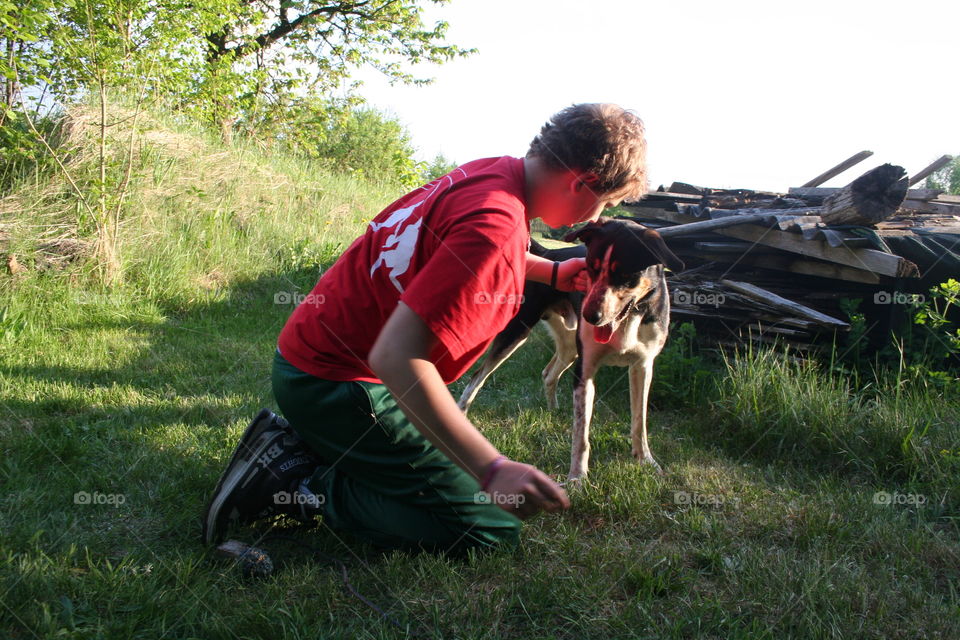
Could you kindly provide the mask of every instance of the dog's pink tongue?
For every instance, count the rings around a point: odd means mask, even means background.
[[[601,327],[594,326],[594,338],[597,343],[605,344],[609,342],[612,336],[612,323]]]

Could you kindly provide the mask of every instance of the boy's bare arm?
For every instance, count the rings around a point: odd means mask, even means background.
[[[381,332],[370,353],[368,365],[390,390],[407,417],[423,435],[451,460],[476,478],[482,478],[490,466],[500,455],[498,451],[463,414],[448,391],[435,367],[427,358],[437,339],[423,321],[404,303],[400,302]],[[500,465],[488,489],[510,495],[523,494],[526,498],[518,505],[510,504],[508,510],[524,518],[542,509],[551,511],[570,506],[565,492],[547,476],[532,466],[512,461]]]
[[[558,263],[556,289],[563,291],[585,291],[588,285],[585,272],[586,262],[585,258],[572,258]],[[527,252],[525,265],[527,279],[546,284],[551,284],[554,261]]]

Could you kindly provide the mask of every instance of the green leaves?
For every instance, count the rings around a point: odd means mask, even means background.
[[[940,189],[952,194],[960,194],[960,156],[956,156],[952,162],[942,169],[933,173],[926,181],[926,186],[929,188]]]
[[[136,94],[145,90],[178,96],[181,107],[219,126],[241,121],[278,118],[286,104],[341,92],[353,71],[362,66],[374,67],[396,82],[421,83],[430,81],[410,73],[409,65],[441,63],[474,52],[446,42],[447,23],[424,25],[422,3],[411,0],[380,0],[321,2],[317,0],[286,0],[276,3],[256,3],[234,0],[24,0],[23,4],[2,0],[0,6],[0,43],[11,55],[0,56],[0,77],[24,86],[43,85],[61,105],[102,85]],[[10,85],[4,103],[13,104],[15,89]]]

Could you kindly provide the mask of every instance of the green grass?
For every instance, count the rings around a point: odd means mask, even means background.
[[[635,464],[630,455],[628,386],[623,369],[601,370],[589,481],[563,514],[536,516],[525,525],[520,551],[456,558],[379,553],[322,526],[290,534],[344,560],[353,586],[410,629],[398,631],[344,590],[337,570],[288,542],[266,544],[279,569],[266,580],[251,581],[199,544],[200,512],[239,434],[259,406],[272,406],[268,372],[276,336],[292,307],[273,303],[277,292],[305,291],[386,199],[380,191],[313,173],[295,162],[227,152],[218,162],[256,165],[244,175],[203,171],[219,152],[201,145],[198,152],[171,165],[162,181],[171,191],[157,196],[155,180],[167,151],[142,161],[123,230],[124,283],[100,288],[82,258],[62,269],[41,270],[28,251],[32,242],[25,214],[11,226],[28,272],[0,278],[0,541],[0,638],[401,638],[416,634],[436,638],[948,638],[960,636],[960,535],[956,478],[960,467],[960,410],[955,389],[927,387],[918,377],[881,376],[869,384],[824,364],[794,362],[773,351],[748,352],[712,362],[691,351],[689,331],[675,328],[674,341],[660,359],[652,397],[651,444],[666,473],[661,476]],[[473,407],[471,418],[504,453],[561,476],[569,464],[570,382],[563,379],[559,411],[546,411],[538,375],[550,355],[546,333],[540,332],[493,376]],[[50,210],[49,219],[69,220],[65,207]],[[100,504],[77,503],[86,494],[98,496]],[[896,504],[876,504],[878,491]],[[266,529],[247,532],[251,542]]]

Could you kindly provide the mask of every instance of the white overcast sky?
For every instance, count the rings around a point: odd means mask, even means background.
[[[881,162],[900,164],[913,174],[944,153],[960,154],[960,1],[954,0],[846,0],[791,2],[740,0],[578,0],[454,0],[449,5],[427,9],[427,21],[449,21],[449,42],[479,49],[477,54],[439,67],[418,67],[419,74],[436,78],[430,87],[391,86],[368,73],[361,91],[372,104],[397,116],[409,129],[420,159],[431,160],[438,152],[457,162],[493,155],[523,155],[530,140],[553,112],[576,102],[614,102],[637,112],[646,123],[651,187],[681,181],[703,186],[779,190],[799,185],[861,150],[873,150],[875,155],[827,185],[842,185]]]

